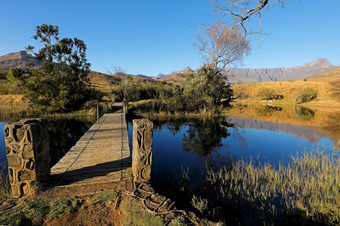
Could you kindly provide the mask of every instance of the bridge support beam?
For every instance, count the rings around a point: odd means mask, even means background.
[[[43,182],[49,179],[50,173],[50,161],[48,127],[48,121],[45,119],[37,118],[35,119],[30,119],[22,120],[19,122],[9,124],[4,128],[5,132],[6,152],[8,163],[8,170],[10,182],[12,190],[12,197],[17,198],[26,195],[31,191],[31,185],[32,181]]]
[[[151,176],[152,152],[153,123],[146,119],[138,119],[133,121],[133,140],[132,163],[132,170],[133,174],[134,182],[140,183],[149,181]]]

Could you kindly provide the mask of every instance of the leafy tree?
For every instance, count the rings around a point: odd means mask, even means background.
[[[125,102],[129,102],[129,101],[137,99],[138,95],[137,88],[136,84],[135,84],[130,76],[124,76],[119,83],[117,83],[113,90],[113,92],[117,97]]]
[[[236,64],[242,62],[243,56],[248,54],[250,50],[249,43],[245,36],[244,37],[237,26],[229,27],[218,21],[217,23],[210,25],[205,28],[203,33],[198,33],[196,37],[197,41],[196,45],[201,52],[206,61],[206,65],[198,71],[198,76],[189,76],[186,82],[184,90],[186,94],[188,94],[196,105],[196,107],[200,105],[205,109],[218,109],[222,103],[225,105],[231,101],[232,93],[230,86],[225,84],[225,78],[221,73],[228,64]]]
[[[24,73],[24,70],[20,68],[11,68],[8,73],[7,75],[7,79],[10,81],[14,81],[21,77]]]
[[[225,81],[225,77],[212,68],[210,67],[204,67],[199,69],[196,77],[192,74],[187,77],[184,88],[183,93],[188,96],[189,101],[194,109],[205,109],[203,110],[211,109],[215,109],[222,105],[228,104],[231,100],[233,93],[229,85],[226,85]]]
[[[21,77],[21,85],[24,89],[26,96],[34,106],[44,109],[61,112],[66,112],[79,109],[86,101],[100,98],[99,92],[89,86],[87,77],[90,65],[87,61],[86,56],[86,44],[81,40],[77,38],[59,38],[59,26],[43,24],[36,27],[36,32],[33,38],[43,46],[36,53],[33,46],[27,46],[26,49],[31,57],[32,53],[36,59],[41,61],[42,65],[35,69],[34,61],[29,63],[28,73]]]

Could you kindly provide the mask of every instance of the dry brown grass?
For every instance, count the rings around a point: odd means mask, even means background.
[[[332,81],[334,79],[339,79],[340,77],[340,66],[334,68],[333,69],[316,75],[311,78],[313,80],[318,80],[322,79],[324,81],[328,81],[326,80]]]
[[[25,100],[23,95],[0,95],[0,113],[19,113],[28,110],[29,106],[28,102]]]
[[[232,89],[234,90],[235,96],[243,96],[243,99],[237,99],[236,102],[258,102],[262,100],[258,95],[262,89],[274,89],[278,95],[282,95],[285,97],[281,100],[277,100],[276,102],[282,104],[294,104],[297,97],[301,92],[303,90],[307,88],[311,88],[317,91],[317,98],[309,103],[307,104],[313,106],[336,107],[340,107],[340,102],[333,97],[333,95],[331,83],[336,77],[332,78],[311,78],[306,80],[286,81],[270,82],[247,84],[238,84],[232,85]]]

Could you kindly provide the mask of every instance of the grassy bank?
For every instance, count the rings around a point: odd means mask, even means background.
[[[148,213],[134,201],[131,198],[122,196],[121,191],[106,191],[96,195],[81,197],[73,196],[57,198],[29,199],[20,203],[12,209],[0,213],[0,224],[9,225],[62,225],[66,223],[71,224],[77,223],[88,225],[165,225],[164,220],[160,217],[154,216]]]
[[[217,111],[214,109],[212,110],[186,111],[182,109],[178,106],[173,106],[173,99],[167,100],[155,100],[149,99],[151,100],[142,100],[133,102],[129,102],[128,109],[129,107],[129,115],[134,117],[135,116],[146,118],[153,120],[160,120],[158,121],[189,119],[205,119],[209,118],[225,116],[229,116],[229,108],[222,109],[222,108]]]
[[[233,162],[229,165],[216,171],[210,170],[207,175],[205,189],[205,199],[209,201],[210,213],[218,212],[220,217],[225,216],[226,222],[249,225],[247,224],[278,224],[327,225],[338,225],[340,222],[340,162],[339,153],[335,154],[327,154],[317,151],[312,151],[301,156],[294,157],[292,162],[287,165],[281,165],[276,169],[268,163],[263,164],[261,163],[241,161]]]

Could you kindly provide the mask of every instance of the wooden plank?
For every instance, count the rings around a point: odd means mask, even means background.
[[[105,114],[95,123],[91,127],[70,150],[56,165],[52,167],[51,172],[52,180],[54,180],[62,186],[73,186],[87,184],[100,183],[112,181],[117,181],[127,179],[130,172],[131,164],[130,151],[128,141],[127,126],[125,120],[125,115],[122,113],[112,113],[110,114]]]

